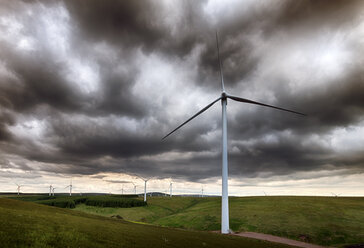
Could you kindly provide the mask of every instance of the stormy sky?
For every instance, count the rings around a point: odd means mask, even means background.
[[[217,103],[203,114],[163,141],[162,137],[221,95],[221,90],[216,47],[215,30],[219,33],[221,58],[227,92],[245,98],[306,113],[304,117],[259,106],[228,101],[228,135],[230,191],[232,195],[289,194],[329,195],[333,193],[347,195],[364,195],[364,1],[319,0],[315,1],[291,0],[258,1],[254,0],[207,1],[100,1],[96,0],[32,1],[0,1],[0,191],[16,191],[15,183],[23,184],[22,192],[46,192],[49,184],[58,185],[60,192],[73,179],[76,192],[94,191],[119,193],[123,183],[131,191],[133,182],[142,185],[142,181],[134,176],[153,178],[150,182],[151,190],[164,192],[172,179],[177,193],[197,193],[203,184],[206,193],[221,194],[221,104]]]

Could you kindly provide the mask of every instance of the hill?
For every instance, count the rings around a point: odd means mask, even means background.
[[[285,196],[265,196],[263,197],[230,197],[230,227],[235,231],[252,231],[280,236],[327,246],[343,246],[349,244],[364,244],[364,197],[307,197]],[[75,209],[81,211],[105,216],[109,216],[117,214],[130,221],[143,222],[161,226],[174,227],[192,230],[220,230],[220,213],[221,205],[220,198],[216,197],[197,198],[191,197],[150,197],[148,201],[148,207],[128,208],[100,208],[82,205],[77,205]]]
[[[109,247],[191,247],[243,247],[258,248],[267,247],[278,248],[289,247],[283,245],[244,238],[205,232],[191,231],[182,230],[132,223],[123,220],[88,214],[67,209],[52,207],[35,203],[4,198],[0,198],[0,241],[1,247]]]

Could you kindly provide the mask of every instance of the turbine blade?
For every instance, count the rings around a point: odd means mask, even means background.
[[[300,115],[306,116],[306,114],[305,114],[291,110],[286,109],[270,105],[254,101],[247,99],[234,96],[228,95],[227,96],[227,97],[233,100],[246,103],[259,105],[276,109],[293,113]]]
[[[180,128],[193,119],[205,111],[218,101],[222,98],[220,96],[219,98],[215,100],[201,110],[186,121],[180,125],[172,131],[162,138],[162,140],[163,140],[173,133]]]
[[[224,81],[223,77],[222,66],[220,58],[219,50],[218,35],[217,30],[216,32],[216,41],[217,45],[218,57],[219,65],[220,73],[221,81],[222,91],[225,92]]]

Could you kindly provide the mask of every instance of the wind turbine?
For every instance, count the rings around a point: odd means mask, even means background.
[[[342,193],[336,194],[332,192],[330,193],[332,193],[334,197],[339,197],[341,194]]]
[[[51,196],[52,192],[52,185],[50,185],[49,188],[49,196]]]
[[[228,164],[227,141],[227,119],[226,112],[227,100],[230,99],[239,102],[258,105],[272,108],[293,113],[300,115],[304,115],[304,114],[294,111],[270,105],[251,100],[244,98],[239,97],[228,94],[225,90],[223,74],[222,65],[220,58],[219,49],[218,36],[216,31],[216,37],[217,51],[220,73],[221,85],[222,91],[220,96],[216,99],[180,125],[165,136],[161,139],[163,140],[180,128],[196,117],[204,112],[216,103],[216,102],[221,101],[222,107],[222,198],[221,221],[221,233],[225,234],[230,232],[229,225],[229,217],[228,194]]]
[[[132,182],[132,183],[134,186],[134,193],[136,196],[136,191],[137,185],[136,184]]]
[[[70,181],[70,185],[69,185],[64,188],[68,188],[69,186],[69,191],[70,189],[69,194],[71,197],[72,195],[72,186],[73,188],[72,183],[72,178]],[[76,188],[77,188],[77,187],[76,186]]]
[[[204,189],[202,184],[201,193],[201,197],[204,197]]]
[[[146,199],[147,193],[146,195],[147,187],[147,182],[152,178],[145,178],[138,176],[138,177],[144,181],[144,202],[148,201]]]
[[[144,202],[146,202],[146,198],[147,182],[152,178],[145,178],[138,175],[134,173],[133,175],[137,178],[139,178],[144,181]],[[135,193],[136,195],[136,191],[135,189]]]
[[[18,185],[16,182],[17,188],[17,194],[19,197],[21,187],[25,186],[23,185]]]
[[[172,197],[172,184],[173,186],[172,181],[170,181],[169,189],[170,191],[170,197]]]
[[[57,188],[53,187],[52,190],[53,197],[55,195],[54,190]]]

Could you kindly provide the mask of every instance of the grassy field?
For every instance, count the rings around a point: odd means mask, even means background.
[[[230,197],[230,226],[235,231],[251,231],[271,234],[328,246],[343,246],[347,244],[364,244],[364,198],[334,197],[292,197],[268,196],[266,197]],[[137,222],[143,222],[162,226],[182,228],[192,230],[220,230],[220,198],[207,197],[203,198],[181,197],[153,197],[148,199],[148,206],[128,209],[116,208],[99,208],[80,204],[74,209],[103,216],[120,215],[125,219]]]
[[[278,248],[288,247],[288,246],[233,236],[229,236],[206,232],[190,231],[146,225],[132,223],[117,219],[89,214],[72,210],[47,206],[29,202],[4,198],[0,198],[0,246],[3,247],[74,247],[106,247],[110,248],[117,247],[209,247],[238,247],[261,248],[265,247]],[[145,207],[138,207],[139,210]]]

